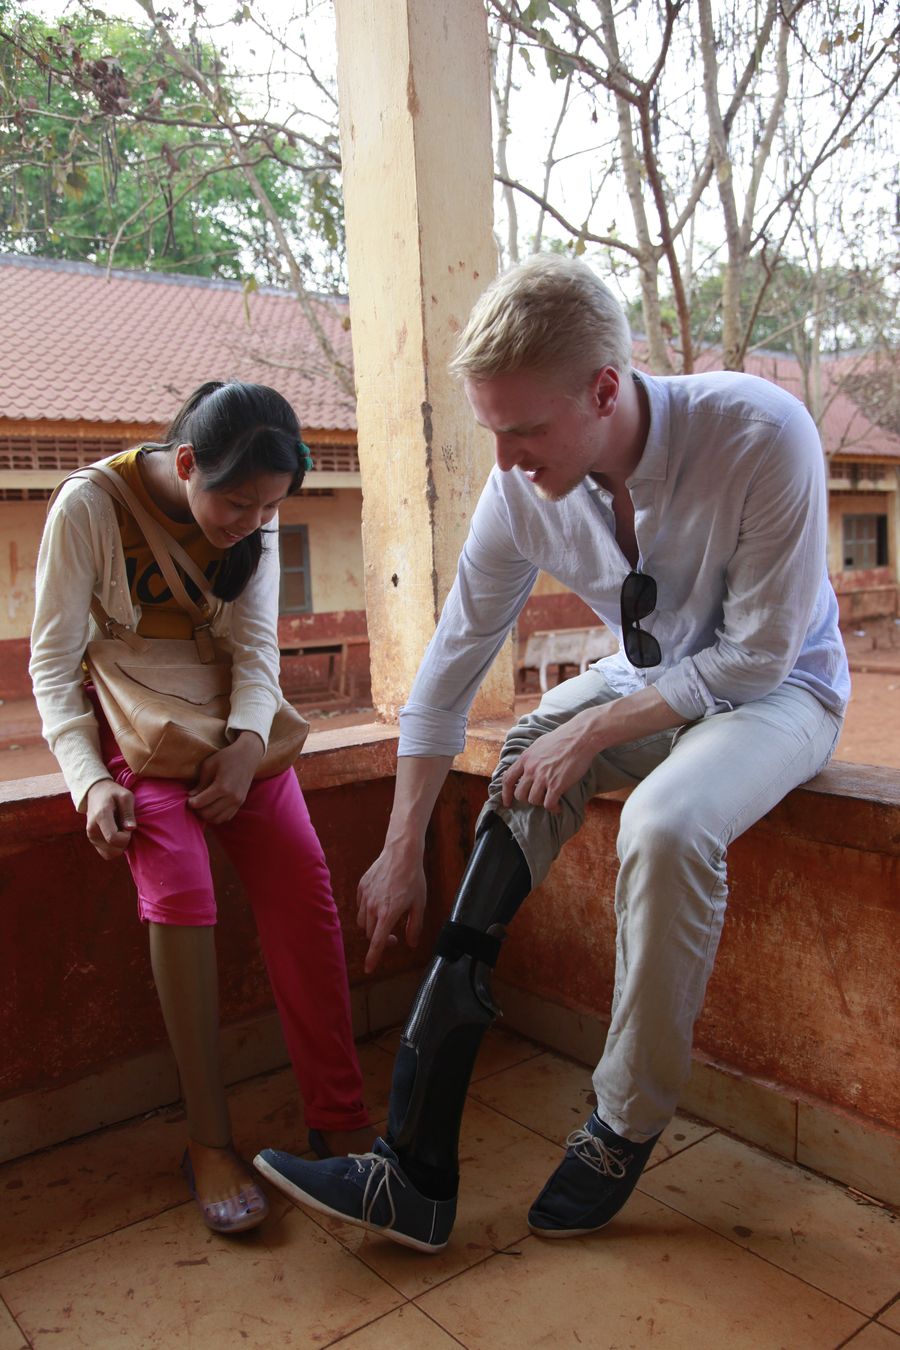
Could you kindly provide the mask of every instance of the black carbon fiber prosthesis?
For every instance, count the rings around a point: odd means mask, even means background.
[[[439,935],[432,962],[420,987],[402,1035],[394,1066],[388,1124],[389,1139],[417,1185],[433,1173],[447,1190],[455,1189],[458,1166],[458,1142],[461,1118],[471,1076],[482,1037],[499,1013],[492,996],[490,977],[499,955],[506,928],[533,886],[525,858],[504,821],[494,812],[481,825],[449,919]]]

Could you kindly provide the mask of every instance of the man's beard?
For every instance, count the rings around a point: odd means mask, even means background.
[[[537,484],[532,485],[537,495],[543,500],[552,503],[558,503],[571,494],[582,480],[580,477],[578,480],[560,489],[549,490]]]

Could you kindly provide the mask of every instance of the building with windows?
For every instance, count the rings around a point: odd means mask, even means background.
[[[0,343],[5,378],[0,403],[0,698],[26,697],[28,638],[32,616],[34,568],[47,497],[60,478],[76,467],[158,435],[191,390],[209,378],[241,378],[276,386],[296,407],[316,462],[300,494],[287,503],[279,516],[282,572],[280,633],[285,687],[289,695],[319,688],[343,695],[364,683],[368,671],[361,522],[362,504],[348,304],[338,297],[311,298],[306,314],[292,294],[272,289],[247,290],[239,283],[152,273],[110,272],[88,265],[0,254]],[[898,543],[900,539],[900,437],[872,421],[844,385],[858,382],[865,363],[851,357],[823,363],[815,401],[797,361],[782,354],[750,354],[747,369],[818,405],[830,488],[830,568],[845,622],[898,612]],[[519,621],[520,640],[536,629],[577,627],[597,622],[584,603],[542,575]],[[718,354],[710,348],[697,365],[715,369]]]
[[[795,359],[779,354],[758,353],[749,355],[745,368],[786,388],[806,403],[817,420],[826,456],[829,493],[829,570],[839,599],[842,622],[897,614],[900,541],[900,436],[878,421],[875,399],[867,400],[863,391],[900,380],[900,372],[895,363],[889,369],[870,356],[855,354],[822,361],[815,379]]]
[[[0,595],[0,698],[22,697],[30,691],[26,670],[36,556],[49,492],[64,475],[79,466],[160,435],[186,395],[210,378],[238,378],[276,386],[297,410],[316,465],[299,493],[280,512],[282,567],[282,636],[287,653],[349,635],[357,639],[366,635],[360,531],[361,499],[347,301],[311,298],[307,315],[292,295],[263,288],[248,292],[238,283],[146,273],[110,272],[84,264],[0,256],[0,338],[5,376],[0,403]],[[285,657],[285,680],[327,675],[333,651],[302,665]],[[352,658],[363,672],[365,646],[357,641]],[[336,361],[346,373],[342,384]]]

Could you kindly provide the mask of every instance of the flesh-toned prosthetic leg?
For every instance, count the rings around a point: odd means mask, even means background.
[[[526,860],[504,821],[493,812],[481,827],[449,919],[439,936],[432,964],[418,992],[401,1039],[394,1067],[389,1113],[389,1139],[403,1166],[423,1193],[439,1200],[455,1194],[458,1181],[458,1142],[461,1119],[472,1070],[483,1035],[499,1013],[491,994],[490,973],[498,958],[506,928],[533,886]]]
[[[151,964],[166,1027],[178,1067],[185,1102],[189,1137],[209,1147],[224,1148],[231,1143],[231,1127],[219,1059],[218,987],[214,926],[167,925],[150,922]]]
[[[268,1214],[268,1201],[231,1148],[231,1127],[219,1058],[218,987],[214,926],[169,925],[150,922],[151,963],[166,1026],[179,1071],[186,1108],[190,1143],[182,1161],[182,1170],[207,1226],[215,1232],[237,1233],[257,1226]]]

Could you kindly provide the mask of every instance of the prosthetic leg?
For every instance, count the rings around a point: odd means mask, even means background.
[[[257,1226],[268,1214],[268,1200],[250,1177],[231,1146],[231,1125],[219,1057],[218,990],[214,927],[166,925],[150,922],[151,963],[166,1026],[177,1064],[186,1107],[190,1143],[182,1161],[182,1171],[207,1227],[216,1232],[234,1233]]]
[[[498,1015],[490,988],[490,972],[496,963],[507,926],[532,888],[531,875],[523,854],[503,820],[493,811],[482,824],[450,916],[439,937],[432,964],[419,990],[403,1033],[394,1068],[389,1111],[388,1139],[415,1185],[434,1200],[454,1196],[458,1183],[458,1141],[462,1113],[475,1060],[484,1033]]]
[[[151,922],[149,926],[151,963],[164,1020],[178,1067],[185,1103],[190,1137],[209,1147],[224,1148],[231,1143],[231,1127],[219,1057],[218,981],[215,946],[215,928],[211,926],[175,926]]]

